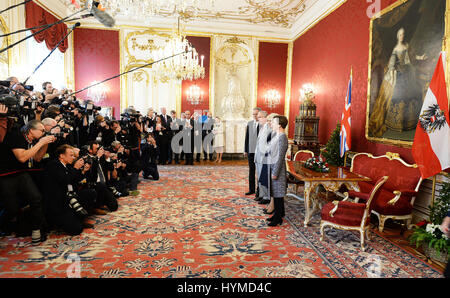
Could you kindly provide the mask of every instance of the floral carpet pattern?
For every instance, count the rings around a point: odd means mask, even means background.
[[[365,253],[360,250],[359,237],[356,233],[327,229],[324,241],[320,241],[319,215],[314,216],[310,227],[303,227],[304,203],[291,199],[286,199],[286,217],[282,226],[268,227],[261,207],[252,198],[242,196],[247,190],[248,167],[242,166],[187,166],[179,167],[165,166],[160,168],[161,179],[157,181],[143,181],[139,185],[140,195],[119,199],[119,210],[104,216],[96,216],[92,218],[95,222],[94,229],[87,229],[80,236],[71,237],[55,232],[50,235],[47,241],[36,247],[31,246],[30,238],[20,238],[6,237],[0,238],[0,277],[127,277],[182,278],[186,277],[231,278],[261,278],[388,277],[441,277],[440,272],[376,233],[372,233]]]

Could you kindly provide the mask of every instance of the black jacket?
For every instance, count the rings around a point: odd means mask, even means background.
[[[70,209],[68,199],[67,200],[68,185],[70,184],[75,187],[76,184],[83,179],[82,171],[77,170],[70,166],[65,167],[59,160],[55,159],[48,162],[44,170],[43,194],[45,202],[45,207],[47,215],[59,215]]]

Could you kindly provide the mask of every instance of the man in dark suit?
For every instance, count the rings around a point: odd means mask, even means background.
[[[214,123],[214,119],[212,117],[212,113],[208,111],[207,111],[203,121],[203,129],[202,134],[203,150],[204,160],[206,161],[209,156],[209,160],[212,161],[213,157],[212,137],[208,137],[212,132]]]
[[[104,169],[102,168],[102,164],[101,160],[105,152],[105,150],[100,146],[98,142],[92,141],[88,143],[88,153],[92,160],[92,165],[90,170],[86,175],[88,183],[93,186],[97,194],[97,201],[98,207],[105,206],[112,212],[117,211],[118,207],[118,202],[114,195],[111,191],[106,184],[107,180],[106,178]]]
[[[56,149],[56,157],[58,158],[51,161],[45,166],[43,191],[45,203],[45,209],[48,222],[56,227],[61,229],[66,233],[70,235],[79,235],[83,230],[83,219],[89,214],[78,201],[73,187],[77,183],[84,178],[80,170],[84,163],[83,159],[79,159],[71,169],[69,165],[73,163],[75,158],[73,148],[69,145],[62,145]]]
[[[191,116],[191,115],[190,111],[186,111],[185,114],[186,115],[186,119],[183,126],[183,152],[185,153],[186,159],[185,165],[193,165],[194,140],[194,127],[195,125],[194,120]]]
[[[162,108],[161,109],[161,118],[162,126],[166,128],[163,132],[165,140],[166,141],[162,143],[167,145],[168,146],[163,146],[159,149],[164,151],[167,152],[167,161],[163,159],[163,163],[168,162],[170,165],[172,162],[172,153],[173,153],[170,145],[172,137],[171,125],[172,119],[169,115],[166,114],[166,108],[164,107]],[[164,154],[160,155],[164,157]]]
[[[181,119],[176,117],[176,111],[172,110],[171,113],[172,122],[171,123],[171,139],[169,143],[170,148],[174,155],[175,164],[179,164],[180,154],[181,150],[181,146],[182,140],[178,141],[176,144],[172,144],[172,141],[177,134],[181,131],[182,131],[182,126]]]
[[[193,136],[193,140],[195,147],[194,151],[196,151],[196,162],[200,162],[200,158],[202,150],[202,133],[203,129],[202,124],[202,116],[198,112],[194,112],[194,125]]]
[[[253,119],[248,122],[246,130],[245,145],[245,151],[244,156],[248,157],[249,171],[249,191],[245,195],[255,194],[256,184],[255,182],[256,178],[256,168],[254,160],[258,134],[259,132],[258,113],[262,110],[259,108],[253,108],[252,115]]]

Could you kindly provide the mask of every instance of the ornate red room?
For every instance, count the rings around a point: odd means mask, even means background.
[[[206,279],[204,287],[170,282],[171,292],[213,294],[236,291],[235,287],[214,287],[214,279],[231,278],[241,283],[238,291],[253,291],[243,280],[266,279],[254,291],[282,295],[280,284],[308,278],[383,278],[440,279],[449,277],[450,229],[450,131],[449,96],[450,0],[228,0],[144,0],[4,0],[0,7],[0,278],[109,278]]]

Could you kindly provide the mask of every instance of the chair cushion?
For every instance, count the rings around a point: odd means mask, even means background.
[[[358,182],[358,186],[360,187],[360,192],[365,193],[370,193],[374,186],[374,184],[372,184],[377,180],[373,180],[374,182],[369,182],[361,181],[363,182]]]
[[[359,202],[366,203],[369,198],[369,193],[360,192],[354,191],[349,191],[349,196],[350,198],[354,198],[358,197],[360,199]]]
[[[413,207],[410,202],[412,197],[404,196],[402,195],[398,201],[393,205],[387,203],[395,197],[394,193],[382,189],[377,199],[373,204],[373,210],[380,214],[385,215],[408,215],[412,213]]]
[[[389,180],[383,185],[383,188],[392,191],[399,189],[415,189],[421,177],[420,169],[406,166],[398,160],[390,160],[384,157],[375,159],[365,155],[357,155],[353,161],[353,172],[363,175],[372,179],[372,181],[376,181],[383,176],[389,176]],[[366,192],[362,188],[361,192]]]
[[[294,157],[295,161],[305,161],[309,159],[310,158],[314,157],[314,155],[310,153],[306,152],[297,152]]]
[[[351,226],[353,227],[361,225],[361,221],[364,213],[365,208],[365,204],[360,203],[356,203],[341,201],[336,211],[332,218],[328,213],[336,206],[332,203],[329,203],[323,206],[321,214],[323,220],[341,225],[347,226]]]

